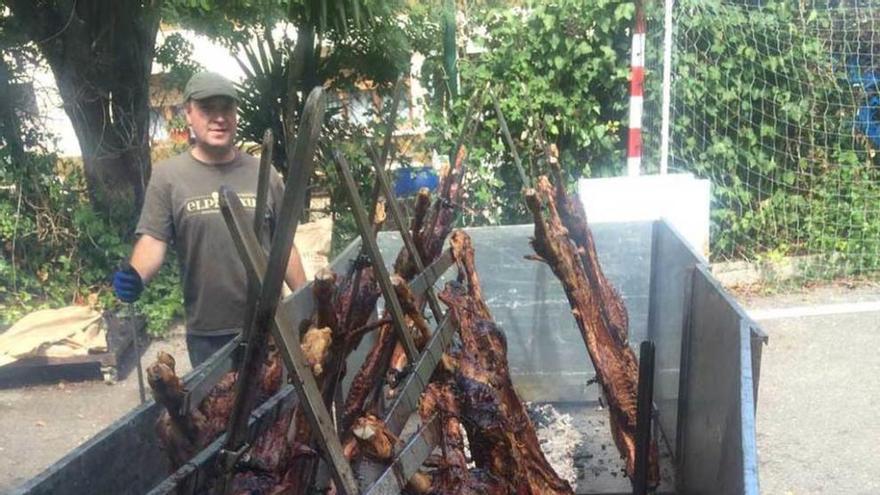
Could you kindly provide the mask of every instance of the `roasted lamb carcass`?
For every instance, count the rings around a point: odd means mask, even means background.
[[[626,461],[626,473],[632,479],[635,470],[636,418],[638,383],[638,363],[634,352],[628,342],[628,320],[622,299],[604,275],[600,266],[593,239],[581,206],[576,199],[566,195],[558,165],[553,167],[556,183],[555,187],[545,176],[539,179],[536,188],[525,191],[526,201],[533,216],[535,228],[532,244],[538,259],[547,263],[562,284],[593,365],[609,410],[612,436],[619,451]],[[656,443],[652,442],[649,453],[649,486],[656,486],[659,482],[658,453]]]
[[[459,332],[461,344],[451,355],[456,364],[455,381],[462,421],[467,432],[471,453],[476,466],[484,470],[503,483],[509,483],[514,494],[572,494],[573,490],[568,482],[559,477],[543,455],[535,430],[524,405],[515,391],[510,376],[507,358],[507,342],[502,329],[496,325],[484,300],[475,266],[473,249],[470,237],[461,230],[452,234],[451,243],[459,273],[459,281],[448,284],[440,297],[448,306]]]

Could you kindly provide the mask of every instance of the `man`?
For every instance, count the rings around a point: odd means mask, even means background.
[[[245,206],[254,211],[259,165],[256,159],[241,152],[233,145],[237,121],[237,95],[232,83],[218,74],[202,71],[194,75],[186,85],[184,93],[186,118],[194,143],[190,150],[154,166],[136,232],[139,236],[134,246],[128,267],[115,273],[113,283],[116,296],[124,302],[132,302],[138,299],[146,283],[160,270],[169,242],[175,247],[180,264],[186,314],[186,343],[192,366],[196,367],[233,338],[242,329],[246,300],[246,273],[219,208],[218,189],[225,184],[238,194]],[[280,206],[284,188],[279,175],[273,171],[269,187],[266,229],[270,231]],[[305,284],[305,276],[298,252],[293,248],[287,268],[285,279],[292,290]]]

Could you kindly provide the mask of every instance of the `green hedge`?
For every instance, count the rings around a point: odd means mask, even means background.
[[[14,163],[5,150],[0,151],[0,212],[0,329],[6,328],[24,315],[37,309],[55,308],[72,304],[91,304],[99,308],[118,309],[120,305],[113,295],[110,283],[113,271],[131,252],[131,206],[121,205],[116,215],[102,217],[96,213],[87,200],[81,166],[76,163],[59,161],[54,154],[25,153],[25,163]],[[136,308],[148,316],[148,332],[162,336],[173,320],[182,316],[182,296],[178,281],[177,266],[172,256],[160,275],[152,282]]]
[[[749,259],[795,255],[815,256],[817,275],[864,273],[880,268],[880,183],[875,153],[869,140],[854,128],[855,113],[866,97],[847,80],[845,64],[848,55],[871,48],[857,40],[871,35],[871,25],[857,25],[850,9],[829,9],[820,5],[782,1],[763,2],[762,8],[746,7],[716,0],[681,0],[676,7],[671,166],[713,180],[712,250],[717,256]]]

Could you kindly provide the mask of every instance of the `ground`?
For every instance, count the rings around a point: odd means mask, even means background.
[[[877,440],[880,436],[880,379],[880,327],[880,312],[858,313],[762,320],[760,324],[770,337],[763,354],[757,415],[761,492],[768,495],[845,494],[880,494],[880,458],[877,454]],[[6,491],[33,476],[138,404],[137,375],[131,370],[113,387],[96,380],[0,388],[0,492]],[[788,294],[739,293],[738,298],[747,309],[760,309],[832,304],[843,302],[880,301],[880,288],[874,286],[849,287],[841,284]],[[189,366],[179,329],[169,340],[152,343],[143,362],[149,362],[159,348],[171,352],[186,370]]]
[[[764,320],[759,323],[769,336],[769,343],[763,352],[757,411],[757,436],[762,493],[774,495],[839,494],[880,494],[880,459],[877,442],[880,437],[880,379],[880,312],[870,312]],[[748,297],[743,300],[747,308],[773,308],[873,301],[880,301],[880,289],[874,286],[851,289],[838,285],[790,295]]]

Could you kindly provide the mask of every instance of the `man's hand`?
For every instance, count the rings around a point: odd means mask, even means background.
[[[114,291],[118,299],[127,303],[132,303],[138,300],[144,288],[144,283],[139,273],[129,265],[127,265],[115,273],[113,279],[113,283]]]

